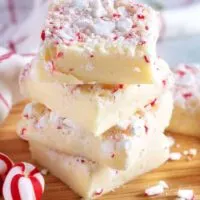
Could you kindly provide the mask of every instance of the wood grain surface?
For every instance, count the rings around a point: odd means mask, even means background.
[[[150,199],[167,200],[171,200],[176,199],[176,194],[179,189],[194,189],[196,196],[196,200],[200,200],[200,141],[196,138],[189,137],[177,135],[172,135],[176,140],[176,144],[180,144],[179,148],[175,147],[171,150],[174,152],[182,152],[191,148],[195,148],[199,150],[199,152],[190,162],[184,155],[180,161],[171,161],[167,163],[158,169],[152,172],[142,176],[117,190],[99,198],[105,200],[146,200]],[[20,114],[25,104],[25,101],[19,105],[14,107],[10,115],[4,123],[0,127],[0,151],[9,155],[13,160],[17,162],[22,161],[33,162],[31,159],[27,143],[17,138],[15,131],[16,123],[20,118]],[[42,200],[73,200],[80,199],[77,195],[72,192],[69,188],[62,183],[56,178],[48,174],[45,178],[46,182],[46,186],[45,193]],[[160,180],[166,181],[169,185],[170,189],[166,191],[164,195],[153,197],[145,197],[144,190],[148,187],[156,184]]]

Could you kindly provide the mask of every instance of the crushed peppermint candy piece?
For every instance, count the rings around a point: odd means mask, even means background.
[[[191,148],[193,149],[189,149],[189,155],[196,156],[197,154],[197,149]]]
[[[170,154],[169,159],[169,160],[173,161],[180,160],[182,156],[182,154],[178,152],[174,152]]]
[[[177,196],[182,199],[185,200],[194,200],[194,194],[193,190],[185,190],[181,189],[179,190],[178,191]]]
[[[188,150],[184,150],[183,153],[183,155],[188,156],[194,156],[192,157],[196,156],[198,151],[196,150],[198,149],[192,148]]]
[[[44,30],[42,30],[41,34],[41,38],[43,42],[46,38],[46,35]]]
[[[40,171],[42,175],[47,175],[49,171],[47,170],[49,169],[43,169]]]
[[[169,189],[169,188],[168,184],[164,181],[160,180],[158,184],[149,188],[145,190],[145,194],[148,196],[153,196],[163,194],[165,189]]]
[[[169,187],[167,183],[165,181],[161,180],[160,182],[159,180],[159,185],[163,186],[164,189],[169,189]]]
[[[148,196],[152,196],[159,195],[164,193],[164,189],[162,185],[155,185],[157,186],[153,186],[145,190],[145,194]]]
[[[150,60],[149,59],[145,54],[144,59],[146,63],[150,63]]]
[[[159,23],[156,19],[156,14],[151,8],[141,4],[132,3],[119,0],[115,1],[87,0],[84,1],[84,6],[81,1],[66,1],[66,0],[59,3],[53,3],[51,7],[44,30],[42,30],[41,37],[42,41],[52,38],[58,41],[62,41],[75,42],[77,41],[82,42],[86,42],[90,40],[91,36],[97,38],[100,36],[106,39],[113,37],[113,33],[120,36],[119,38],[126,38],[126,32],[132,37],[129,38],[131,43],[136,42],[143,41],[154,36],[151,35],[156,34],[157,29],[153,25]]]

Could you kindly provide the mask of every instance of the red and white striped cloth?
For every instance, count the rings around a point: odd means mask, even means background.
[[[0,59],[0,122],[4,120],[8,114],[13,104],[22,99],[19,93],[18,82],[19,70],[24,67],[31,59],[37,51],[40,44],[40,34],[45,18],[47,12],[48,0],[0,0],[0,48]],[[145,2],[159,8],[159,1],[162,5],[161,17],[162,25],[162,38],[179,37],[182,35],[187,35],[200,34],[200,23],[198,23],[198,19],[200,19],[200,0],[169,0],[165,1],[161,0],[137,0],[140,2]]]
[[[20,94],[19,90],[18,79],[20,71],[27,63],[29,63],[36,53],[40,43],[40,34],[45,18],[47,11],[48,4],[46,0],[34,0],[30,1],[24,0],[0,0],[0,65],[0,123],[6,118],[13,104],[17,103],[23,98]]]

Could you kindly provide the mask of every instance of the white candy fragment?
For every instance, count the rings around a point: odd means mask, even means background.
[[[178,152],[173,152],[175,153],[171,153],[169,157],[169,160],[176,161],[176,160],[180,160],[182,156],[182,154]]]
[[[169,136],[168,137],[169,147],[170,147],[174,146],[175,142],[175,139],[173,137]]]
[[[153,196],[163,194],[165,189],[169,189],[169,188],[168,184],[164,181],[160,180],[162,181],[159,181],[158,185],[153,186],[145,190],[145,194],[148,196]]]
[[[48,169],[42,169],[41,172],[41,174],[45,176],[46,175],[48,174]]]
[[[193,190],[185,190],[179,189],[181,190],[178,190],[177,196],[183,200],[194,200],[194,194]]]
[[[158,195],[164,193],[164,189],[162,185],[155,185],[157,186],[153,186],[145,190],[145,194],[148,196],[153,196]]]
[[[168,184],[164,181],[160,180],[162,181],[159,181],[159,185],[163,186],[164,189],[169,189],[169,188]]]

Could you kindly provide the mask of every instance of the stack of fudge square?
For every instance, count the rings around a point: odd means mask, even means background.
[[[25,107],[18,129],[18,134],[29,141],[32,157],[40,164],[65,183],[79,195],[86,199],[94,199],[117,188],[139,176],[160,166],[168,160],[170,146],[168,138],[164,134],[164,130],[169,124],[173,108],[173,100],[172,95],[173,79],[171,71],[165,61],[157,57],[156,50],[156,45],[159,34],[159,20],[158,13],[148,6],[125,0],[54,0],[50,5],[45,25],[41,34],[42,42],[39,52],[30,65],[27,65],[21,74],[20,80],[21,92],[33,101]]]

